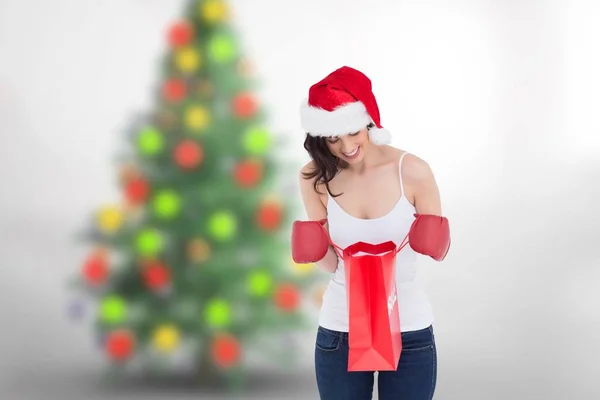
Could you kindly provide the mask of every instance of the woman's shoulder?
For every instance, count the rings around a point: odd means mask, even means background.
[[[428,162],[421,157],[413,153],[409,152],[405,150],[398,149],[398,160],[402,159],[402,170],[403,178],[415,181],[420,181],[428,179],[432,176],[432,171]]]
[[[316,169],[316,165],[314,161],[315,160],[310,160],[301,167],[300,172],[302,174],[308,173],[312,173]]]
[[[317,192],[321,195],[321,189],[322,183],[319,179],[319,176],[317,166],[314,160],[310,160],[301,167],[299,174],[300,186],[302,190],[308,189],[315,190],[316,185]]]
[[[313,159],[304,164],[301,168],[299,172],[300,181],[308,185],[313,185],[318,178],[318,171],[317,166]]]

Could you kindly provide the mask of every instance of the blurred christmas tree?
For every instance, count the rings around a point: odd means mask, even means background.
[[[301,305],[304,289],[314,280],[313,267],[293,264],[289,248],[289,228],[296,205],[278,194],[277,178],[285,167],[277,158],[277,142],[264,123],[265,115],[253,90],[252,71],[235,38],[227,5],[222,0],[198,0],[189,2],[183,18],[170,28],[167,36],[169,47],[162,69],[163,75],[152,110],[130,133],[125,162],[120,165],[119,179],[124,200],[116,205],[102,207],[94,216],[92,233],[85,236],[93,248],[75,279],[75,285],[97,302],[96,329],[101,339],[101,345],[112,365],[120,368],[134,360],[168,372],[168,360],[180,351],[194,355],[199,377],[227,376],[244,370],[246,349],[262,350],[257,343],[269,344],[269,337],[285,329],[298,329],[305,321]]]

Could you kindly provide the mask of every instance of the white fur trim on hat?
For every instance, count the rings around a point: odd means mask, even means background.
[[[374,127],[369,130],[369,137],[371,142],[378,145],[391,144],[391,133],[387,129],[383,128],[378,128]]]
[[[307,101],[302,104],[301,111],[301,124],[303,129],[312,136],[317,136],[328,137],[351,133],[354,133],[366,127],[372,121],[363,103],[358,101],[341,106],[332,111],[329,111],[309,105]]]

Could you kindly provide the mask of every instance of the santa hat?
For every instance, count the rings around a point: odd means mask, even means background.
[[[369,139],[376,144],[390,144],[392,134],[381,126],[378,106],[373,93],[370,79],[363,73],[350,67],[344,66],[331,73],[323,79],[310,87],[308,98],[301,107],[301,126],[309,135],[317,137],[328,137],[357,132],[372,123],[376,126],[369,129]]]

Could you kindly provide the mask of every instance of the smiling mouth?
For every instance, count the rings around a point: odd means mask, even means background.
[[[342,152],[342,153],[345,157],[350,159],[354,158],[358,155],[360,151],[360,147],[357,147],[355,150],[349,153]]]

